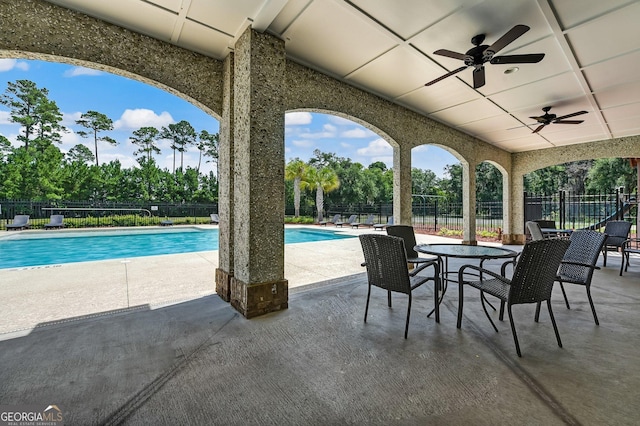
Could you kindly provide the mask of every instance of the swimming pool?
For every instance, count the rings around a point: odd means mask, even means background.
[[[17,233],[0,238],[0,269],[22,267],[39,266],[102,260],[218,250],[218,229],[180,228],[164,229],[99,230],[89,231],[42,231],[35,233]],[[354,237],[337,231],[302,228],[285,228],[285,244],[322,241]]]

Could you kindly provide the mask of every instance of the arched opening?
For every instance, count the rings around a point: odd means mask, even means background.
[[[137,252],[115,255],[115,246],[104,246],[98,249],[89,248],[88,241],[98,235],[113,234],[116,226],[157,225],[166,217],[176,224],[209,224],[209,213],[213,213],[217,200],[216,159],[199,146],[202,130],[211,135],[218,134],[218,121],[210,113],[169,92],[136,80],[81,66],[41,61],[2,59],[0,69],[8,84],[2,88],[5,102],[0,107],[0,133],[2,137],[0,212],[3,226],[11,222],[16,214],[30,214],[30,230],[23,233],[32,239],[49,241],[37,255],[22,253],[16,259],[27,264],[4,264],[0,270],[7,284],[21,287],[27,281],[46,297],[16,299],[11,308],[16,310],[16,323],[5,325],[12,329],[34,327],[33,319],[44,322],[199,297],[215,293],[212,264],[217,264],[217,255],[201,253],[198,247],[172,254],[181,258],[169,265],[166,256],[147,256],[163,246],[148,233]],[[188,139],[181,144],[161,133],[184,120],[189,126]],[[65,230],[48,232],[44,230],[52,214],[63,214]],[[105,125],[79,124],[92,111],[97,113]],[[84,233],[82,241],[70,241],[79,235],[77,229],[111,227],[109,233],[93,230]],[[14,245],[5,251],[17,253],[18,232],[1,242]],[[179,228],[162,229],[177,239]],[[17,313],[27,311],[37,314],[28,318]],[[96,258],[98,250],[105,252],[105,258]],[[35,120],[35,124],[27,131],[28,120]],[[59,260],[54,254],[72,255]],[[64,249],[54,245],[64,240]]]

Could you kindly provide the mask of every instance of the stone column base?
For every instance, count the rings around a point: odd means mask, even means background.
[[[526,236],[523,234],[503,234],[502,237],[502,243],[506,245],[524,245],[526,241]]]
[[[219,268],[216,268],[215,275],[216,288],[216,292],[220,298],[229,303],[231,299],[231,280],[233,276],[227,272]]]
[[[465,245],[469,245],[474,246],[478,245],[477,241],[475,240],[470,241],[466,240],[463,240],[461,244]]]
[[[232,276],[231,281],[231,305],[248,319],[254,317],[281,310],[288,308],[288,280],[282,280],[253,284],[247,284]]]

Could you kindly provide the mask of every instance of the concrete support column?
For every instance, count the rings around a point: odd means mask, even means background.
[[[524,175],[521,173],[512,173],[511,196],[511,202],[512,208],[510,226],[509,231],[510,235],[507,244],[524,244],[526,241],[526,237],[524,229],[524,207]]]
[[[512,224],[512,182],[511,175],[503,172],[503,201],[502,205],[503,209],[502,242],[504,244],[511,244],[511,240],[512,236],[511,232]]]
[[[215,271],[216,292],[224,301],[231,302],[231,279],[234,274],[234,214],[233,216],[234,188],[234,54],[230,53],[225,60],[223,66],[223,109],[220,125],[218,168],[219,190],[218,211],[220,220],[219,227],[219,266]]]
[[[288,283],[284,276],[284,118],[285,67],[286,63],[284,42],[270,35],[256,32],[249,28],[238,39],[235,47],[234,82],[234,164],[233,215],[234,275],[231,279],[231,305],[248,318],[283,309],[288,308]]]
[[[463,169],[463,239],[462,244],[473,245],[477,245],[476,234],[476,182],[475,163],[462,163]]]
[[[397,147],[393,146],[393,215],[395,224],[403,224],[412,225],[412,189],[411,166],[411,147],[407,146]]]

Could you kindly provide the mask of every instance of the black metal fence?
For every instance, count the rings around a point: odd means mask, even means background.
[[[141,202],[118,203],[110,202],[95,203],[71,201],[57,201],[53,202],[20,200],[0,200],[0,229],[5,229],[7,223],[11,223],[15,215],[29,215],[30,228],[42,228],[50,220],[50,215],[63,214],[66,227],[140,226],[157,225],[166,220],[170,220],[177,224],[194,224],[210,222],[210,214],[218,212],[218,204],[192,204]]]
[[[551,195],[544,195],[524,194],[525,216],[525,221],[539,219],[552,220],[556,222],[556,226],[561,229],[599,229],[604,227],[609,220],[625,220],[637,225],[638,203],[638,193],[632,194],[625,193],[620,188],[608,194],[585,195],[562,191]]]

